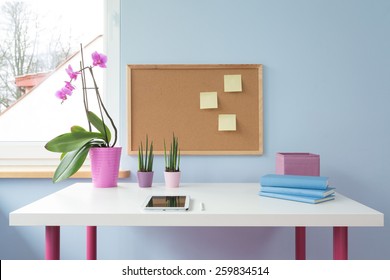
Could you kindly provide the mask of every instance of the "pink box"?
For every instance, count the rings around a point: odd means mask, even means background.
[[[316,154],[306,153],[276,153],[276,174],[300,175],[309,176],[320,176],[320,156]]]

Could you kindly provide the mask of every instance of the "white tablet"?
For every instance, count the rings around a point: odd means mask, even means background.
[[[165,211],[178,210],[185,211],[189,209],[190,199],[191,198],[187,195],[171,196],[163,196],[165,195],[158,196],[155,195],[147,197],[147,198],[143,206],[144,210],[156,210]]]

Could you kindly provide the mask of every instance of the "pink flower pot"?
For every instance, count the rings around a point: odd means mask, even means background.
[[[181,172],[166,172],[165,170],[164,174],[165,182],[166,187],[175,188],[179,187],[180,182]]]
[[[122,147],[106,147],[104,148],[91,148],[90,151],[91,166],[92,176],[92,181],[95,187],[100,188],[104,188],[117,187],[117,183],[118,179],[119,169],[121,153]]]
[[[153,176],[154,172],[153,171],[149,172],[142,172],[138,171],[137,174],[138,181],[139,187],[144,188],[151,187],[152,185],[153,180]]]

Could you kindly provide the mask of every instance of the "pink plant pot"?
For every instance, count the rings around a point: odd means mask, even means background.
[[[142,172],[138,171],[137,174],[138,181],[139,187],[144,188],[151,187],[152,185],[153,180],[153,176],[154,172],[153,171],[149,172]]]
[[[179,187],[180,182],[181,172],[166,172],[165,170],[164,174],[165,182],[166,187],[172,188],[176,188]]]
[[[91,148],[89,154],[90,152],[91,165],[92,177],[92,181],[95,187],[100,188],[106,188],[117,187],[118,176],[119,172],[119,168],[122,148],[120,147],[110,147],[100,148]]]

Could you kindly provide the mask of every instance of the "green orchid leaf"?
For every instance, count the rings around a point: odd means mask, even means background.
[[[91,142],[88,142],[77,150],[68,152],[61,161],[54,174],[53,178],[53,182],[56,183],[66,179],[70,177],[74,174],[80,169],[84,162],[86,158],[91,147]]]
[[[63,152],[60,157],[60,161],[61,160],[65,157],[66,153],[67,152]]]
[[[81,132],[85,132],[88,131],[83,128],[84,127],[78,126],[73,126],[71,127],[71,131],[72,133]]]
[[[66,133],[56,137],[48,142],[45,146],[46,149],[53,152],[58,152],[62,153],[76,150],[83,146],[88,142],[94,139],[105,139],[101,133],[84,131],[82,132]]]
[[[108,145],[111,140],[111,133],[109,129],[97,115],[90,111],[88,111],[87,114],[88,119],[91,124],[103,135],[107,135],[106,140]]]

